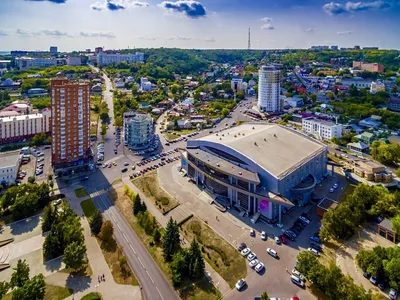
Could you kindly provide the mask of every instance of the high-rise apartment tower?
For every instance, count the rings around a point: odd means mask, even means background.
[[[63,77],[58,77],[51,80],[52,119],[52,164],[56,167],[67,167],[77,165],[81,165],[87,162],[90,152],[90,89],[88,83],[78,82],[73,82]]]
[[[270,65],[266,66],[265,65],[260,68],[259,72],[258,95],[258,101],[257,106],[260,111],[264,112],[268,112],[275,113],[281,111],[282,105],[280,98],[280,90],[281,74],[279,70],[274,66]]]

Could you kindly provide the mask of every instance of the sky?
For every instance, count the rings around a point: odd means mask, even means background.
[[[50,46],[57,46],[60,51],[93,49],[99,45],[109,49],[174,47],[181,48],[223,48],[246,49],[248,41],[248,31],[251,27],[251,49],[309,48],[313,45],[336,45],[340,47],[367,46],[377,46],[384,49],[400,49],[400,0],[351,1],[333,0],[215,0],[35,0],[0,0],[0,51],[21,50],[48,50]]]

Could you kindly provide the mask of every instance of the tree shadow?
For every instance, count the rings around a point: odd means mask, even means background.
[[[14,222],[8,225],[10,227],[10,231],[12,235],[20,235],[29,232],[33,231],[38,225],[40,220],[40,216],[33,216],[35,217],[30,217],[25,219]]]
[[[74,293],[78,291],[81,292],[86,290],[91,287],[90,286],[92,281],[91,277],[85,277],[74,275],[71,274],[67,279],[66,284],[67,287],[73,289]]]
[[[53,259],[49,261],[44,262],[45,269],[48,271],[54,272],[60,270],[61,268],[62,261],[63,257],[59,257],[54,259]]]

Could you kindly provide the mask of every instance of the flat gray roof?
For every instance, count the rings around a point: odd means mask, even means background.
[[[16,165],[18,160],[20,156],[19,152],[12,152],[14,153],[10,153],[6,154],[6,153],[0,155],[0,168],[17,166]]]
[[[274,176],[280,178],[290,173],[298,167],[326,149],[325,145],[300,133],[276,124],[257,124],[247,123],[242,125],[225,130],[219,133],[200,138],[199,140],[207,141],[221,144],[231,148],[241,153],[261,166]]]
[[[229,162],[225,160],[200,149],[187,149],[188,153],[197,159],[203,162],[213,168],[226,174],[232,175],[237,178],[241,179],[242,178],[253,183],[259,184],[260,182],[259,177],[258,179],[258,174],[251,172],[243,168]]]

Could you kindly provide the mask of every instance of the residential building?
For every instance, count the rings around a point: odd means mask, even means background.
[[[97,54],[97,63],[100,65],[108,65],[121,62],[133,63],[142,62],[144,61],[144,53],[141,53],[137,52],[134,54],[109,53],[101,51],[100,50]]]
[[[5,143],[21,141],[25,139],[30,139],[35,135],[43,132],[48,134],[51,130],[51,111],[48,109],[44,109],[41,113],[24,115],[20,115],[4,117],[0,117],[0,144],[5,144]]]
[[[343,129],[342,124],[338,124],[331,121],[322,120],[311,117],[307,118],[302,118],[302,129],[305,133],[313,135],[320,139],[326,140],[330,140],[334,137],[341,138]]]
[[[52,117],[52,163],[55,168],[67,167],[81,165],[87,162],[90,154],[90,86],[88,82],[77,82],[71,81],[63,77],[58,77],[51,80]]]
[[[372,81],[371,84],[370,89],[370,93],[373,94],[374,94],[380,91],[385,91],[385,84],[383,82],[379,81]]]
[[[379,234],[388,240],[394,243],[397,243],[398,241],[398,237],[396,234],[391,221],[389,219],[385,218],[377,225],[377,230]]]
[[[190,129],[192,126],[191,122],[188,120],[178,120],[177,122],[178,128],[183,129]]]
[[[400,112],[400,98],[394,97],[390,97],[387,103],[387,107],[388,109],[393,111]]]
[[[150,81],[146,77],[142,77],[140,80],[140,87],[142,91],[151,91],[152,89],[152,85]]]
[[[350,151],[362,154],[368,154],[369,152],[369,146],[366,144],[362,142],[358,142],[354,143],[348,143],[347,145],[347,149],[351,150]]]
[[[258,101],[257,106],[260,111],[265,112],[276,113],[281,111],[283,107],[283,104],[280,98],[280,92],[281,72],[272,65],[266,66],[265,65],[260,68],[259,72],[258,95]]]
[[[358,89],[364,88],[366,89],[370,89],[371,87],[372,80],[368,79],[365,79],[361,77],[352,77],[354,78],[342,79],[339,81],[343,84],[341,85],[347,87],[353,86],[352,85]]]
[[[287,104],[288,105],[294,108],[301,107],[304,105],[304,100],[302,98],[298,97],[283,97],[285,96],[281,97]]]
[[[382,125],[382,122],[377,121],[372,119],[373,118],[367,118],[363,120],[362,119],[359,123],[359,126],[369,128],[376,128]]]
[[[370,132],[364,132],[359,136],[361,141],[366,144],[368,145],[372,144],[372,143],[376,138],[374,134]]]
[[[133,112],[124,113],[124,132],[125,142],[127,146],[133,149],[144,149],[150,147],[154,139],[154,135],[153,120],[150,114],[141,114]]]
[[[79,56],[69,56],[66,60],[66,64],[69,66],[81,66],[82,62],[82,58]]]
[[[380,64],[376,63],[368,63],[360,61],[353,61],[353,69],[358,69],[370,72],[376,72],[383,73],[384,71],[384,66]]]
[[[65,65],[66,60],[62,58],[52,58],[34,57],[36,58],[30,57],[18,57],[14,60],[16,65],[19,70],[27,70],[31,68],[44,68],[48,67],[53,66]]]
[[[232,90],[236,92],[242,90],[243,90],[243,79],[239,78],[233,78],[231,81],[231,86]]]
[[[271,223],[281,222],[282,213],[296,205],[303,206],[308,202],[315,187],[327,174],[327,147],[321,143],[289,128],[274,124],[247,123],[226,130],[222,133],[214,134],[197,139],[187,141],[186,149],[181,151],[182,158],[181,162],[182,168],[196,184],[205,188],[218,195],[215,200],[221,202],[226,206],[235,207],[242,212],[251,215],[254,223],[259,218]]]
[[[4,183],[8,184],[15,181],[17,179],[17,175],[20,164],[21,159],[21,155],[17,152],[13,152],[12,154],[8,153],[0,154],[0,184]]]
[[[92,86],[91,90],[91,94],[96,95],[98,95],[102,93],[103,91],[101,84],[102,83],[98,83],[96,84],[93,86]]]

